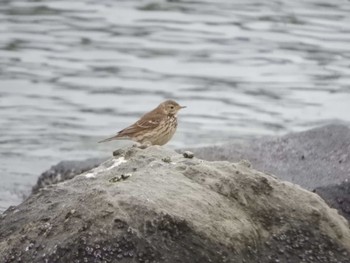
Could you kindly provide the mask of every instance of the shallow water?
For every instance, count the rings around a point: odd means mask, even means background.
[[[43,170],[63,159],[79,159],[105,155],[122,143],[100,145],[95,142],[112,134],[135,121],[139,116],[167,98],[172,98],[189,107],[180,113],[180,124],[175,138],[169,143],[169,147],[210,144],[244,136],[277,135],[305,129],[335,120],[350,121],[350,5],[348,1],[246,1],[217,0],[177,1],[103,1],[81,0],[70,1],[36,0],[1,0],[0,7],[0,168],[1,175],[0,196],[0,211],[12,204],[17,204],[34,183]]]

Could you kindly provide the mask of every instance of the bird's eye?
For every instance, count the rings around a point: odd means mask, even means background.
[[[174,109],[174,106],[169,107],[172,109]]]

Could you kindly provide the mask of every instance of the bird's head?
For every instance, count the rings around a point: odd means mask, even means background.
[[[187,107],[185,106],[181,106],[176,102],[172,100],[168,100],[164,102],[159,105],[163,108],[164,112],[168,115],[176,115],[176,114],[180,109],[185,108]]]

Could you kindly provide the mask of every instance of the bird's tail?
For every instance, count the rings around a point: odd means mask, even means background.
[[[118,140],[127,140],[131,138],[127,137],[124,136],[122,138],[118,133],[117,135],[107,138],[98,142],[98,143],[109,142],[107,141]]]
[[[111,141],[117,139],[117,136],[114,136],[100,141],[97,142],[100,143]]]

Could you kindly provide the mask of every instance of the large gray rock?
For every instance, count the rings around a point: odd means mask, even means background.
[[[275,174],[278,178],[301,185],[304,188],[312,190],[319,187],[341,183],[345,180],[350,178],[350,130],[347,126],[341,125],[329,125],[303,132],[295,133],[291,133],[281,137],[267,137],[222,145],[202,148],[192,149],[196,156],[208,160],[224,160],[236,162],[245,159],[249,160],[255,168],[263,172]]]
[[[349,151],[349,142],[350,130],[347,126],[339,125],[329,125],[304,132],[289,134],[283,137],[274,138],[270,137],[251,140],[244,140],[238,143],[230,143],[226,145],[193,149],[197,156],[209,160],[220,160],[239,161],[242,159],[248,159],[253,162],[253,165],[266,172],[270,172],[283,179],[297,183],[309,189],[313,189],[317,193],[332,207],[336,208],[344,217],[350,220],[350,194],[348,178],[350,179],[350,175],[349,168],[350,164]],[[41,174],[36,184],[33,188],[33,193],[37,192],[40,188],[70,179],[79,174],[95,167],[107,159],[96,158],[83,161],[63,161]],[[310,151],[312,154],[305,154]],[[330,185],[323,185],[330,182]],[[329,142],[329,137],[333,138]]]
[[[135,148],[129,149],[92,170],[67,181],[44,188],[31,196],[19,206],[8,209],[0,218],[0,262],[106,262],[180,262],[184,263],[205,262],[338,262],[348,263],[350,250],[350,230],[347,221],[333,209],[329,208],[319,196],[288,182],[284,182],[250,168],[248,163],[211,162],[198,159],[187,159],[175,152],[158,147],[151,147],[144,150]]]

